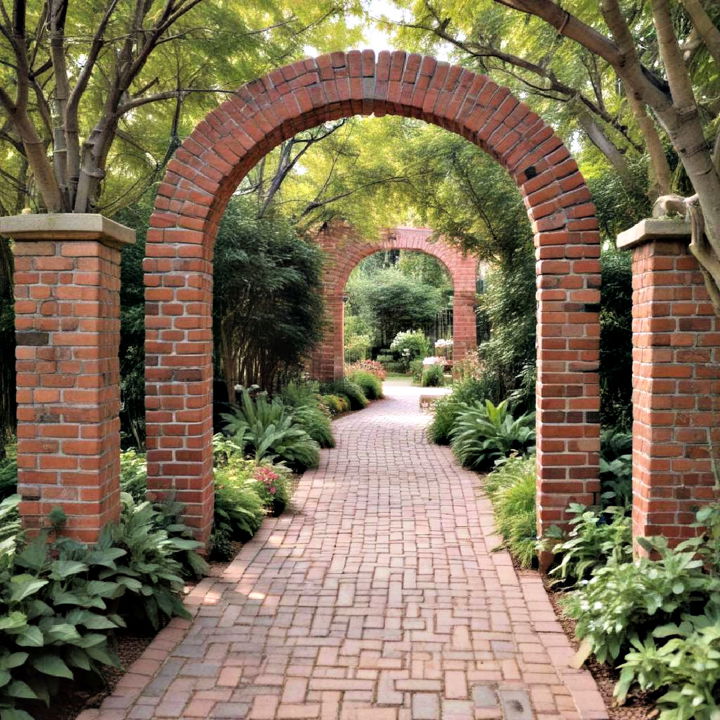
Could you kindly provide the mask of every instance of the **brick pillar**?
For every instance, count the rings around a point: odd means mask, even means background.
[[[537,328],[537,470],[538,476],[537,513],[539,537],[553,524],[564,525],[567,520],[567,507],[574,502],[588,505],[598,501],[600,433],[599,412],[599,356],[600,246],[595,218],[583,218],[572,223],[581,229],[574,231],[552,231],[536,235],[538,321]]]
[[[453,301],[453,363],[461,363],[468,353],[477,347],[477,329],[475,308],[476,298],[474,293],[462,292],[454,292]]]
[[[324,294],[325,312],[325,324],[323,337],[313,350],[310,361],[310,370],[312,378],[324,382],[343,378],[344,374],[344,300],[342,294]]]
[[[29,215],[0,218],[0,233],[14,239],[15,271],[15,305],[18,441],[18,489],[22,499],[20,510],[25,526],[31,533],[46,525],[47,514],[59,505],[67,515],[67,534],[85,542],[95,542],[102,527],[119,519],[119,413],[120,247],[135,241],[134,231],[95,214]]]
[[[696,531],[688,525],[694,521],[694,509],[718,497],[711,466],[711,447],[717,457],[720,450],[720,319],[712,309],[697,262],[688,250],[690,225],[681,221],[645,220],[619,236],[617,246],[632,249],[633,285],[633,537],[663,535],[674,541],[692,536]]]

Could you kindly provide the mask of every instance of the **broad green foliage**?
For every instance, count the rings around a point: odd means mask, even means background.
[[[347,379],[351,382],[359,386],[368,400],[382,399],[383,395],[382,381],[374,374],[365,370],[355,370],[347,375]]]
[[[576,634],[582,641],[583,655],[594,654],[600,662],[614,661],[626,653],[633,638],[646,636],[656,627],[680,620],[683,614],[690,612],[699,613],[720,591],[720,579],[703,572],[703,561],[696,556],[702,541],[701,537],[685,541],[672,551],[663,537],[652,540],[640,539],[643,544],[660,555],[658,561],[641,558],[633,562],[612,562],[597,569],[591,578],[566,598],[563,604],[567,615],[577,621]]]
[[[30,718],[17,704],[38,699],[49,704],[65,680],[85,680],[98,673],[101,665],[120,666],[109,639],[114,631],[129,624],[135,629],[147,626],[157,629],[173,616],[189,617],[181,602],[183,568],[178,558],[194,552],[200,544],[187,537],[189,528],[176,526],[172,537],[164,527],[158,512],[148,503],[135,504],[130,496],[124,494],[122,516],[119,525],[106,527],[93,549],[67,538],[57,538],[50,542],[44,533],[26,545],[20,533],[0,541],[0,717],[5,718]],[[0,502],[0,521],[7,519],[13,498]]]
[[[633,638],[631,642],[632,649],[628,652],[621,666],[621,674],[614,693],[619,702],[623,703],[631,686],[636,682],[641,689],[654,691],[661,688],[668,690],[658,698],[659,720],[715,720],[720,714],[720,603],[714,601],[706,609],[704,615],[684,615],[680,623],[672,623],[658,627],[645,639]]]
[[[285,406],[280,398],[269,399],[265,393],[259,393],[253,397],[247,389],[242,390],[240,404],[232,414],[223,414],[223,418],[226,422],[226,431],[243,451],[251,452],[257,461],[267,458],[280,460],[288,463],[293,468],[300,470],[317,466],[319,461],[319,445],[308,433],[296,418],[292,409]]]
[[[484,479],[484,488],[493,503],[498,531],[503,536],[505,545],[523,567],[530,567],[535,557],[537,543],[536,536],[536,517],[535,508],[536,486],[536,461],[534,456],[524,457],[515,455],[497,463],[496,468]]]
[[[524,414],[516,418],[511,414],[507,399],[496,406],[489,400],[462,408],[450,433],[452,449],[462,466],[477,470],[487,469],[497,460],[510,455],[513,451],[530,454],[534,451],[535,429],[535,413]]]
[[[616,564],[629,561],[632,555],[631,538],[631,521],[622,508],[609,507],[604,512],[575,503],[571,503],[568,509],[570,530],[566,535],[555,526],[551,527],[546,534],[546,547],[559,556],[562,561],[549,573],[557,578],[557,582],[573,586],[586,579],[601,565],[611,562]]]
[[[281,397],[283,403],[292,408],[293,415],[296,421],[321,448],[331,448],[335,446],[335,442],[332,432],[330,418],[330,412],[323,404],[320,399],[318,382],[309,382],[305,383],[291,382],[282,390]]]
[[[20,535],[21,529],[18,507],[20,500],[20,496],[15,494],[0,500],[0,544],[8,540],[14,543],[14,539]]]
[[[132,497],[135,502],[139,503],[144,500],[147,489],[147,467],[145,455],[138,453],[134,448],[121,453],[120,458],[120,486],[122,491],[128,493]]]

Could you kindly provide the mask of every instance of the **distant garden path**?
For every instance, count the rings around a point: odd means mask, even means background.
[[[602,700],[590,674],[566,667],[572,651],[536,573],[516,573],[507,552],[491,552],[497,544],[490,501],[478,494],[478,476],[457,466],[449,449],[429,445],[423,435],[429,416],[419,411],[419,395],[429,392],[400,382],[386,382],[387,399],[335,422],[338,448],[323,452],[320,469],[306,473],[293,500],[294,512],[266,522],[258,535],[246,545],[221,577],[206,578],[189,597],[194,622],[175,620],[160,634],[99,710],[85,711],[81,719],[202,718],[321,718],[325,720],[375,720],[566,719],[607,717]]]

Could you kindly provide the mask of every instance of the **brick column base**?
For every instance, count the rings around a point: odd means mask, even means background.
[[[134,241],[134,231],[95,214],[66,215],[28,215],[0,218],[0,232],[14,239],[15,271],[15,323],[17,343],[18,490],[22,498],[20,510],[25,527],[32,535],[47,525],[47,514],[58,505],[67,515],[66,535],[88,542],[94,542],[105,525],[119,520],[119,414],[120,247]]]
[[[690,229],[688,223],[663,220],[645,220],[618,237],[618,246],[633,250],[633,537],[663,535],[675,542],[696,534],[691,526],[697,507],[712,501],[718,494],[712,469],[712,453],[720,452],[720,318],[713,312],[698,264],[688,249]]]

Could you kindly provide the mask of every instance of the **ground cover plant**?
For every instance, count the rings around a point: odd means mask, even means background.
[[[322,393],[345,397],[349,404],[351,410],[359,410],[368,406],[369,402],[362,389],[359,385],[346,378],[344,379],[321,383],[320,388]]]

